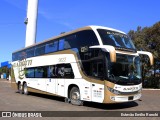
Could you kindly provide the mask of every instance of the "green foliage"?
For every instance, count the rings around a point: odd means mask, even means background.
[[[154,25],[150,27],[146,27],[142,28],[141,26],[138,26],[136,31],[134,30],[130,30],[128,33],[128,34],[133,41],[133,42],[135,45],[138,51],[139,50],[148,51],[152,53],[155,59],[154,60],[154,67],[153,65],[151,69],[151,67],[147,61],[146,62],[146,57],[143,56],[141,57],[142,61],[142,80],[143,84],[145,82],[143,81],[147,79],[152,81],[154,82],[159,80],[159,78],[156,78],[155,73],[154,76],[152,76],[148,78],[148,76],[146,79],[146,75],[150,69],[155,70],[160,69],[160,63],[159,65],[160,61],[160,21],[154,24]],[[154,87],[151,82],[148,82],[151,84],[148,86],[152,87],[150,86]]]
[[[9,76],[10,70],[9,68],[5,67],[1,67],[0,70],[0,74],[4,73],[8,74],[6,75]]]
[[[152,52],[154,56],[156,59],[160,59],[160,48],[159,50],[160,46],[160,22],[157,22],[157,23],[150,27],[146,27],[142,28],[143,27],[138,26],[136,31],[132,30],[129,31],[128,34],[130,36],[134,43],[137,49],[137,50],[141,50],[148,51]]]

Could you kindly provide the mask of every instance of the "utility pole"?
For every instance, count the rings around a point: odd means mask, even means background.
[[[26,36],[25,47],[32,45],[36,43],[36,36],[37,22],[38,5],[38,0],[28,0],[27,15],[27,17],[24,23],[26,24]]]

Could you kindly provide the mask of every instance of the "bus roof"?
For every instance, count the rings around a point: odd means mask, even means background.
[[[127,34],[125,32],[115,29],[107,27],[99,26],[92,25],[88,26],[91,27],[93,29],[104,29],[113,31],[118,32],[123,34]]]
[[[46,42],[48,42],[52,40],[53,40],[66,36],[80,31],[87,30],[103,29],[109,30],[122,33],[123,34],[127,34],[123,32],[112,28],[100,26],[92,25],[89,26],[86,26],[81,28],[75,29],[77,30],[71,30],[73,31],[63,33],[59,35],[45,40],[41,42],[36,43],[32,45],[21,49],[14,52],[12,53],[14,53],[24,50],[28,48],[34,47],[34,46],[42,44]]]

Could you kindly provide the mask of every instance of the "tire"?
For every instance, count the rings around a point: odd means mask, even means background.
[[[20,82],[18,85],[18,93],[23,94],[23,87]]]
[[[71,104],[81,106],[79,105],[83,105],[83,101],[80,100],[80,92],[78,88],[77,87],[73,87],[70,92],[70,100]]]
[[[23,87],[23,91],[25,95],[28,95],[29,94],[28,90],[27,83],[24,83]]]

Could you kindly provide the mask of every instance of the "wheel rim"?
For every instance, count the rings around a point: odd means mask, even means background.
[[[19,87],[19,91],[23,90],[22,89],[22,87],[20,83],[18,89]]]
[[[27,91],[27,87],[25,83],[24,86],[24,93],[25,93],[29,92]]]
[[[71,98],[73,100],[79,100],[80,98],[80,93],[78,92],[73,92]]]

